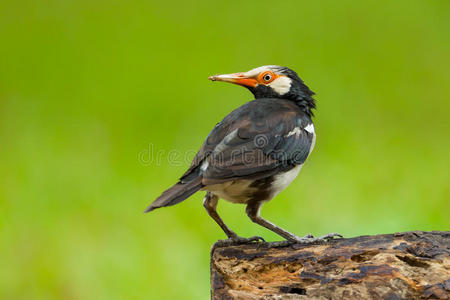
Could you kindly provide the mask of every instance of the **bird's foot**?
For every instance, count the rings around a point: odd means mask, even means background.
[[[265,243],[265,241],[262,237],[256,236],[246,238],[238,236],[234,236],[227,239],[217,241],[214,245],[214,247],[221,247],[233,245],[238,245],[245,244],[256,243],[260,241]]]
[[[310,244],[327,242],[334,239],[335,237],[342,238],[344,237],[340,234],[336,233],[331,233],[318,237],[317,238],[310,234],[307,235],[303,237],[295,237],[291,239],[287,240],[292,243],[306,244]]]
[[[332,240],[337,237],[338,238],[343,238],[343,235],[342,235],[338,233],[329,233],[319,237],[318,239],[325,241],[329,241]]]
[[[308,234],[303,237],[303,238],[307,239],[311,238],[313,238],[315,237],[311,234]]]
[[[302,245],[319,244],[324,243],[334,239],[335,237],[342,238],[344,237],[340,234],[336,233],[331,233],[318,237],[317,238],[310,234],[308,234],[303,237],[299,237],[295,236],[290,239],[282,241],[265,243],[265,246],[272,248],[282,247],[289,246],[295,244],[304,244]]]

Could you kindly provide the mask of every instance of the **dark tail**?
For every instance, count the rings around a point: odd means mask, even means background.
[[[202,177],[197,177],[191,181],[184,183],[179,182],[173,186],[162,193],[144,212],[146,213],[151,211],[157,208],[175,205],[181,202],[186,199],[199,190],[203,187],[202,182]]]

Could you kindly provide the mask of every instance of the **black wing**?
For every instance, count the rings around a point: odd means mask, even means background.
[[[310,117],[306,114],[293,102],[287,100],[273,99],[258,99],[245,104],[228,115],[212,130],[202,147],[197,154],[190,168],[181,178],[181,182],[187,182],[199,176],[203,177],[203,184],[208,185],[236,179],[256,179],[270,176],[284,170],[288,170],[296,165],[303,164],[309,154],[314,141],[314,131],[304,129],[313,128]]]

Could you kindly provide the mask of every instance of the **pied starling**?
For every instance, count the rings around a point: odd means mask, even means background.
[[[247,214],[252,221],[282,236],[289,242],[309,243],[332,238],[340,234],[328,234],[317,239],[310,235],[299,237],[262,218],[260,212],[262,204],[270,200],[287,187],[296,177],[314,146],[316,138],[312,118],[315,107],[314,94],[290,68],[273,65],[256,68],[244,73],[210,76],[209,80],[229,82],[245,87],[253,93],[255,99],[234,110],[215,126],[196,155],[190,167],[176,184],[161,194],[144,212],[149,212],[157,208],[174,205],[186,199],[196,192],[202,190],[207,191],[203,203],[208,213],[222,229],[228,237],[228,242],[239,243],[257,241],[261,237],[241,238],[226,225],[217,213],[216,208],[219,198],[235,203],[245,204]]]

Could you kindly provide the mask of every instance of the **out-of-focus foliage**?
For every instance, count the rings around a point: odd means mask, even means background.
[[[316,147],[296,181],[262,210],[263,216],[298,235],[337,232],[350,236],[412,230],[448,230],[450,223],[449,157],[450,147],[450,6],[448,1],[399,0],[395,1],[140,1],[45,0],[24,1],[0,1],[0,299],[207,299],[209,292],[209,250],[212,243],[225,236],[202,208],[202,192],[175,207],[157,210],[146,216],[142,212],[149,203],[180,176],[212,127],[233,109],[251,99],[250,93],[241,87],[207,81],[208,75],[242,71],[265,64],[285,65],[294,69],[317,94],[316,130],[318,135]],[[228,224],[242,235],[261,235],[270,240],[279,239],[275,235],[251,223],[245,215],[243,206],[221,202],[218,209]]]

